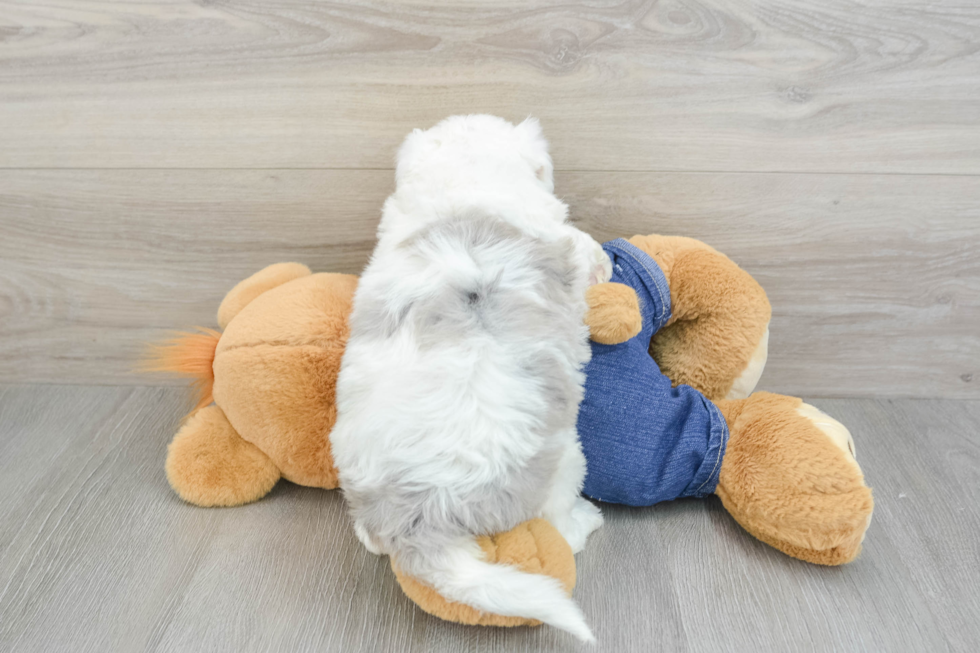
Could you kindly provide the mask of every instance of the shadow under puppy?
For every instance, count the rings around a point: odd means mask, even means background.
[[[589,641],[594,639],[580,610],[556,579],[484,562],[475,536],[505,531],[528,519],[544,516],[577,552],[602,521],[598,508],[580,496],[587,467],[575,426],[584,383],[583,367],[590,357],[585,292],[589,285],[610,279],[610,259],[593,239],[566,223],[567,207],[553,195],[552,164],[538,123],[530,119],[516,126],[493,116],[456,116],[407,137],[398,155],[395,192],[385,203],[376,249],[358,284],[350,320],[350,332],[337,383],[337,422],[330,436],[334,458],[359,539],[373,552],[389,554],[400,569],[428,584],[446,598],[490,613],[538,619]]]

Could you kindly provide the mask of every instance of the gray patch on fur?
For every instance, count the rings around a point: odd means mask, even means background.
[[[412,307],[410,303],[393,306],[374,296],[369,296],[359,300],[356,313],[351,316],[351,328],[357,330],[361,333],[371,333],[377,337],[388,338],[394,335],[403,324]]]
[[[466,217],[432,224],[401,246],[416,256],[421,268],[437,264],[440,249],[462,248],[482,273],[472,278],[448,280],[439,294],[416,298],[412,305],[412,321],[422,335],[422,346],[444,339],[471,338],[481,332],[496,337],[517,333],[532,334],[553,334],[573,296],[575,268],[571,260],[575,244],[569,239],[549,244],[530,237],[506,222],[492,217]],[[503,250],[520,252],[527,265],[519,270],[497,269],[494,265]],[[576,335],[567,334],[573,341]]]
[[[572,239],[549,243],[531,237],[503,221],[489,216],[464,216],[431,224],[397,248],[414,265],[413,274],[440,275],[446,252],[468,256],[467,275],[448,273],[435,290],[406,297],[394,292],[382,293],[357,305],[351,325],[359,336],[390,338],[409,328],[420,350],[472,338],[519,338],[528,343],[528,355],[513,372],[532,382],[547,400],[547,414],[536,415],[542,448],[535,457],[497,477],[490,485],[474,488],[464,497],[459,489],[412,483],[392,475],[374,487],[345,490],[353,516],[387,550],[397,549],[408,560],[414,551],[436,548],[465,536],[506,531],[543,508],[563,453],[564,440],[554,436],[575,427],[584,379],[582,372],[570,373],[563,360],[575,360],[583,339],[581,324],[571,323],[568,307],[583,299],[574,296],[577,286]],[[535,346],[537,342],[568,343],[561,352]],[[516,252],[525,264],[502,267],[500,261],[512,261]],[[381,296],[397,297],[397,306],[386,306]]]
[[[562,452],[556,448],[546,448],[522,467],[506,475],[507,482],[490,484],[474,488],[468,495],[461,496],[457,488],[411,487],[395,477],[368,491],[346,492],[352,513],[372,534],[385,544],[398,540],[400,549],[407,543],[415,543],[422,547],[432,547],[441,537],[449,541],[468,534],[489,534],[508,530],[531,514],[538,512],[547,495]]]

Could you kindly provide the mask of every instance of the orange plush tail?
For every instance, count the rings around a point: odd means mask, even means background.
[[[141,367],[145,371],[170,373],[183,377],[193,379],[192,384],[196,390],[198,400],[195,411],[208,405],[213,401],[212,391],[214,382],[213,367],[215,352],[221,333],[213,329],[199,327],[195,327],[199,332],[178,332],[170,339],[150,346],[147,358]]]

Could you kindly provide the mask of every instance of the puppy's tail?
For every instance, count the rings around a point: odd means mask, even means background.
[[[536,619],[572,634],[583,641],[593,643],[595,639],[580,609],[556,578],[540,574],[525,573],[509,565],[488,563],[482,560],[482,552],[473,539],[435,551],[406,553],[394,556],[399,567],[431,586],[448,600],[466,604],[485,612],[502,615]]]

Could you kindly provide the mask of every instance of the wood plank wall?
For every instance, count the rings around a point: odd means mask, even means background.
[[[770,361],[762,387],[811,396],[980,396],[980,7],[960,2],[733,0],[634,2],[463,2],[163,1],[0,1],[0,381],[126,384],[160,381],[131,372],[142,343],[171,328],[210,323],[221,296],[235,282],[271,261],[299,260],[318,270],[358,272],[370,251],[381,203],[393,186],[392,159],[403,134],[455,112],[492,112],[517,121],[530,113],[541,118],[555,157],[557,192],[569,202],[574,220],[600,238],[654,232],[694,235],[726,252],[764,283],[774,305]]]

